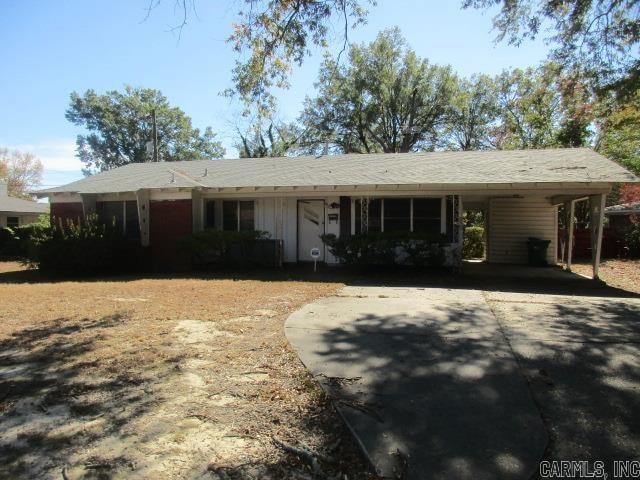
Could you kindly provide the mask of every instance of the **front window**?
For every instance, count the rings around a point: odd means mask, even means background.
[[[254,201],[223,201],[223,230],[228,231],[251,231],[255,229],[254,221],[255,213]]]
[[[384,213],[383,217],[384,221],[384,232],[406,232],[411,231],[411,199],[401,198],[393,199],[389,198],[384,200]]]
[[[368,232],[413,232],[431,234],[441,234],[442,198],[379,198],[368,200]],[[361,200],[357,198],[354,202],[354,233],[359,234],[362,230],[362,219]]]
[[[7,227],[10,228],[15,228],[19,226],[19,217],[7,217],[6,222]]]
[[[129,238],[139,238],[140,233],[139,228],[139,223],[137,207],[137,202],[133,200],[131,201],[111,201],[99,202],[97,205],[97,211],[101,222],[107,225],[112,225],[117,229],[125,234]]]

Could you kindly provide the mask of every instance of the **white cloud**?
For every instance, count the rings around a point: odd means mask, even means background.
[[[12,149],[17,149],[24,152],[29,152],[37,156],[42,162],[45,170],[52,171],[56,171],[79,172],[83,167],[82,163],[75,155],[75,149],[76,147],[75,140],[65,139],[60,139],[56,140],[51,140],[38,143],[26,144],[7,144],[0,142],[0,147]]]

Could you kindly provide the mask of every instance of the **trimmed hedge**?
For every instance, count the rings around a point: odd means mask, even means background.
[[[258,265],[271,264],[270,259],[262,258],[255,247],[258,241],[269,239],[269,232],[259,231],[247,231],[243,232],[231,231],[223,231],[208,229],[181,238],[178,242],[178,249],[190,256],[192,266],[205,269],[218,266],[245,265]]]
[[[414,233],[405,233],[386,232],[382,233],[369,233],[340,238],[333,234],[325,234],[320,237],[330,251],[343,265],[403,265],[426,266],[442,266],[445,261],[444,245],[448,244],[444,235],[429,235]]]

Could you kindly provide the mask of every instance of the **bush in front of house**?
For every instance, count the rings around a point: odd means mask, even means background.
[[[29,242],[27,260],[42,271],[60,274],[80,275],[102,273],[120,273],[137,271],[143,269],[146,265],[146,253],[137,240],[132,240],[125,237],[122,231],[113,224],[104,224],[99,220],[97,215],[87,215],[82,223],[61,221],[42,231],[42,235],[32,237]]]
[[[259,231],[224,231],[209,229],[180,238],[178,242],[178,249],[190,256],[191,264],[195,267],[201,269],[223,266],[250,265],[262,265],[269,262],[259,256],[255,247],[258,241],[269,239],[269,232]]]
[[[466,227],[464,231],[463,248],[462,252],[463,258],[482,258],[484,255],[484,250],[485,246],[484,241],[484,228],[479,226],[474,226],[472,227]]]
[[[47,235],[50,228],[46,223],[38,222],[39,223],[28,224],[23,226],[7,228],[0,228],[0,257],[6,258],[29,259],[32,255],[31,248]]]
[[[402,265],[425,266],[443,266],[445,259],[444,247],[447,243],[444,235],[432,235],[415,233],[393,232],[359,234],[340,238],[333,234],[326,234],[321,236],[322,241],[328,247],[330,252],[343,264],[353,266],[385,266]]]
[[[635,258],[640,257],[640,224],[634,224],[624,232],[623,237],[623,247],[625,251],[624,253],[626,256]]]

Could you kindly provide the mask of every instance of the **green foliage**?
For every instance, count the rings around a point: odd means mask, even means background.
[[[170,106],[165,96],[158,90],[126,86],[124,92],[112,90],[100,95],[93,90],[87,90],[82,96],[75,92],[71,94],[69,107],[66,112],[66,118],[76,125],[84,127],[89,133],[85,135],[79,135],[77,139],[78,155],[85,165],[85,172],[103,171],[130,163],[146,162],[152,159],[147,150],[147,142],[152,141],[152,123],[150,117],[154,110],[156,114],[159,158],[164,161],[193,160],[223,156],[225,151],[220,142],[215,140],[215,135],[209,126],[202,132],[192,126],[191,119],[179,108]]]
[[[555,32],[549,39],[554,47],[551,51],[551,58],[570,71],[584,71],[595,88],[613,88],[620,92],[629,91],[634,92],[638,87],[638,45],[640,41],[640,11],[637,0],[463,0],[463,8],[491,8],[500,4],[500,10],[493,20],[494,29],[498,31],[498,41],[506,40],[513,45],[520,45],[523,40],[536,38],[541,30]]]
[[[35,223],[13,228],[4,228],[0,229],[0,255],[7,257],[23,258],[28,259],[34,255],[34,249],[49,233],[50,227],[43,223]]]
[[[308,133],[309,143],[316,142],[320,148],[328,140],[335,149],[343,153],[360,153],[383,152],[392,153],[435,149],[438,130],[445,125],[455,87],[455,78],[450,68],[430,64],[427,60],[419,58],[407,45],[398,28],[382,31],[373,43],[366,45],[354,45],[349,49],[348,65],[343,65],[327,56],[321,68],[317,87],[320,94],[314,100],[307,99],[301,120]]]
[[[289,124],[279,123],[281,124],[270,123],[266,130],[263,130],[262,125],[258,122],[250,127],[249,131],[245,133],[238,132],[240,139],[235,146],[238,150],[241,158],[278,157],[285,156],[290,150],[297,146],[301,135],[301,129],[293,123]]]
[[[380,266],[404,265],[425,266],[442,266],[445,260],[444,247],[447,242],[443,235],[429,235],[414,233],[386,232],[388,233],[368,233],[339,238],[333,234],[327,234],[320,236],[323,242],[334,256],[343,264],[357,266],[375,265]]]
[[[452,99],[445,137],[445,145],[449,148],[455,150],[478,150],[493,148],[493,129],[500,115],[500,110],[498,102],[498,86],[496,80],[487,75],[479,75],[471,78],[458,80],[455,93]]]
[[[257,241],[269,238],[268,232],[260,231],[223,231],[208,229],[180,238],[178,244],[178,248],[190,256],[193,266],[200,268],[205,268],[219,266],[258,264],[262,261],[254,255],[254,247]]]
[[[301,65],[308,54],[312,45],[326,47],[330,24],[337,16],[344,25],[344,40],[346,46],[348,26],[363,23],[367,12],[362,3],[376,3],[372,0],[360,2],[355,0],[290,1],[270,0],[246,0],[247,5],[240,14],[241,18],[240,22],[234,25],[234,31],[229,40],[239,54],[248,53],[237,61],[233,73],[234,88],[228,91],[227,95],[239,95],[248,109],[255,106],[261,114],[273,111],[275,103],[271,90],[275,87],[280,88],[288,88],[290,75],[293,65]]]
[[[627,255],[631,257],[640,257],[640,224],[636,224],[631,227],[624,233],[623,240],[623,244]]]
[[[493,146],[503,149],[520,149],[554,147],[576,147],[588,145],[591,134],[589,128],[592,120],[591,107],[593,100],[590,94],[577,79],[569,76],[562,76],[559,67],[554,64],[546,64],[537,69],[529,68],[503,72],[497,79],[500,119],[495,131]]]
[[[597,145],[599,152],[611,159],[616,161],[628,168],[637,175],[640,175],[640,89],[630,100],[621,104],[614,105],[602,121],[600,125],[600,135]]]
[[[484,238],[484,228],[475,226],[473,227],[466,227],[464,233],[462,254],[463,258],[482,258],[484,254],[485,243]]]
[[[38,235],[32,235],[29,242],[27,259],[41,270],[58,274],[71,274],[75,275],[126,272],[139,270],[145,267],[145,252],[138,241],[127,239],[122,234],[113,224],[107,225],[100,222],[97,215],[88,215],[82,223],[70,222],[61,222],[50,227],[37,226]]]

